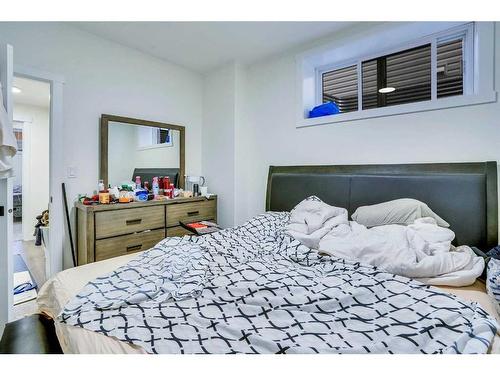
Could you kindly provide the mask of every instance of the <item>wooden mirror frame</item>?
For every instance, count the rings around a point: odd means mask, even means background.
[[[106,114],[102,114],[100,120],[100,169],[99,176],[104,182],[105,186],[108,186],[108,138],[109,122],[118,122],[131,125],[145,126],[176,130],[180,132],[180,145],[179,149],[180,154],[179,171],[179,187],[184,189],[185,163],[185,126],[171,124],[146,120]]]

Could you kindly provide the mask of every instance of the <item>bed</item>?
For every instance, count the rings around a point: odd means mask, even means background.
[[[414,165],[326,166],[270,167],[266,203],[267,211],[288,211],[304,198],[314,194],[330,204],[348,208],[350,214],[358,206],[404,197],[415,198],[426,202],[441,216],[450,223],[456,234],[456,244],[470,244],[482,249],[487,249],[498,243],[496,162],[479,163],[427,164]],[[136,254],[86,265],[61,272],[46,283],[39,294],[38,305],[41,312],[53,318],[57,317],[63,309],[90,281],[124,266],[138,256]],[[78,324],[67,324],[56,320],[55,327],[62,348],[65,353],[137,353],[156,352],[150,346],[136,345],[133,339],[128,342],[85,328],[85,321]],[[429,293],[442,301],[443,297],[453,299],[453,303],[461,304],[463,300],[476,302],[481,306],[478,311],[484,310],[498,321],[494,306],[484,290],[484,285],[478,280],[473,286],[458,288],[429,288],[410,283],[416,293]],[[254,339],[249,330],[244,329],[234,334],[238,345],[244,345]],[[236,232],[240,239],[252,228],[260,226],[268,227],[264,221],[270,217],[256,217],[257,222]],[[346,350],[341,352],[377,352],[375,347],[360,344],[358,348]],[[194,350],[180,350],[167,348],[167,352],[214,352],[201,345]],[[487,352],[500,353],[499,337],[497,333]],[[293,352],[293,346],[276,346],[265,352]],[[309,330],[324,342],[325,332],[312,332],[317,329],[310,325],[302,330]],[[420,352],[444,352],[430,345]],[[344,340],[339,339],[339,343],[351,346],[356,339]],[[254,348],[265,348],[265,344],[252,342]],[[360,266],[341,262],[346,269]],[[289,335],[282,340],[294,342],[294,335]],[[360,342],[366,339],[365,334],[358,332]],[[366,277],[370,280],[381,276],[374,274]],[[333,347],[329,342],[332,352],[337,352],[339,347]],[[396,278],[401,285],[406,285],[406,281]],[[167,332],[174,337],[174,332],[171,327]],[[232,348],[232,352],[248,352]],[[295,322],[300,325],[300,319],[294,316]],[[193,303],[198,303],[203,299],[195,298]],[[253,320],[239,316],[253,324]],[[193,336],[201,337],[199,333],[193,332]],[[98,316],[101,320],[110,317]],[[234,306],[241,309],[246,306]],[[452,295],[460,297],[456,300]],[[378,348],[384,352],[385,348]]]

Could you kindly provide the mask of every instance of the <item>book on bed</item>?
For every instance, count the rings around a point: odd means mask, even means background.
[[[192,222],[188,223],[180,221],[179,224],[184,228],[188,230],[197,235],[202,235],[216,232],[222,229],[222,228],[217,225],[217,224],[213,222],[207,221]]]

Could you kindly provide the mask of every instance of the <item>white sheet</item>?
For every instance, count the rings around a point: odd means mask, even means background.
[[[463,286],[472,284],[484,269],[484,259],[477,257],[468,246],[452,247],[451,242],[454,238],[454,233],[447,228],[439,227],[433,218],[416,219],[414,224],[408,226],[398,225],[386,225],[375,227],[369,229],[353,221],[349,223],[346,209],[329,206],[315,197],[310,197],[297,205],[291,213],[290,223],[287,227],[287,233],[308,247],[317,249],[321,252],[343,258],[357,261],[381,268],[391,273],[417,279],[428,284],[439,285]]]
[[[57,274],[46,282],[39,292],[37,303],[39,312],[47,315],[54,319],[59,313],[67,302],[72,298],[90,281],[98,277],[108,273],[125,264],[139,254],[138,253],[114,258],[69,269]],[[80,328],[75,327],[55,321],[55,327],[58,338],[64,353],[69,354],[143,354],[146,352],[141,348],[110,337]]]

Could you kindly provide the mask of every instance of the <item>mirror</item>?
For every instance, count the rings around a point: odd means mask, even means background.
[[[184,188],[184,172],[185,168],[184,161],[185,128],[182,126],[110,115],[101,115],[101,154],[100,164],[101,168],[100,177],[104,182],[105,186],[117,186],[134,181],[136,176],[140,176],[143,183],[147,181],[151,184],[154,176],[160,177],[169,176],[171,181],[175,181],[175,187]]]

